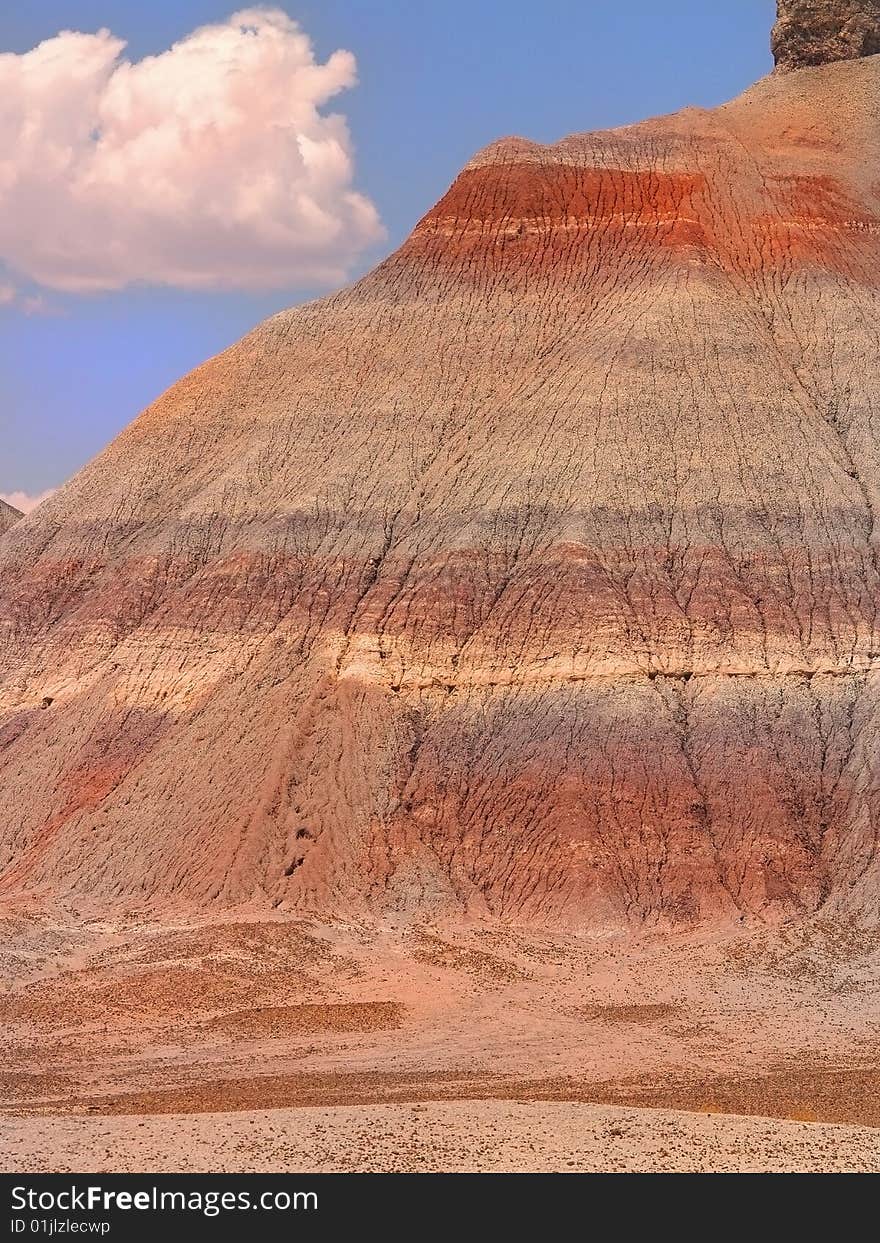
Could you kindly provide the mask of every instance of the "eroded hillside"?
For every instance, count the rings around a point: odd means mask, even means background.
[[[200,908],[245,903],[332,914],[465,915],[610,926],[773,920],[822,908],[880,914],[878,745],[880,434],[880,58],[872,56],[770,75],[733,103],[542,146],[514,138],[476,157],[398,251],[350,290],[277,316],[175,386],[0,547],[0,860],[5,897],[69,895],[102,905]]]

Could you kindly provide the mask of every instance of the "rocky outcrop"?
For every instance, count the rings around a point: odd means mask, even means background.
[[[831,62],[870,56],[880,53],[880,0],[777,0],[778,17],[772,33],[771,46],[777,67],[784,70],[822,65]]]
[[[174,387],[0,547],[0,894],[166,908],[238,904],[378,917],[473,916],[606,927],[780,919],[821,909],[880,915],[880,147],[880,60],[863,59],[767,78],[735,102],[545,146],[506,139],[476,157],[398,251],[350,290],[278,315]]]
[[[19,511],[0,498],[0,536],[23,516]]]

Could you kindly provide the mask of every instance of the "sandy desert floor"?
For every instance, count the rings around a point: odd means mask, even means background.
[[[880,934],[821,924],[786,930],[729,930],[701,940],[666,934],[597,937],[495,926],[346,926],[242,915],[221,923],[96,921],[71,913],[55,918],[18,911],[3,918],[0,1007],[0,1165],[4,1169],[258,1170],[485,1169],[880,1169],[880,979]]]
[[[142,1119],[78,1117],[4,1120],[0,1124],[0,1163],[3,1169],[24,1171],[207,1172],[545,1172],[701,1172],[880,1171],[880,1133],[869,1128],[558,1102],[465,1101],[399,1105],[319,1107],[213,1114],[151,1116]]]

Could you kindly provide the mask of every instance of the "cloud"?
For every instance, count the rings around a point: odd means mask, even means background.
[[[20,310],[27,316],[44,316],[59,313],[58,309],[41,294],[35,294],[27,295],[20,292],[13,284],[0,280],[0,308],[7,307]]]
[[[60,313],[55,306],[39,293],[35,295],[21,296],[18,300],[18,304],[26,316],[50,316]]]
[[[54,493],[55,489],[49,489],[39,494],[33,495],[20,491],[0,493],[0,499],[4,500],[16,509],[23,513],[28,513]]]
[[[0,258],[10,271],[47,288],[77,292],[117,289],[136,281],[190,288],[262,288],[339,283],[360,251],[384,236],[375,206],[352,188],[354,164],[347,124],[343,116],[320,111],[329,99],[357,82],[353,54],[338,49],[323,63],[316,61],[310,40],[294,21],[278,9],[245,9],[219,24],[199,28],[160,54],[133,63],[122,56],[126,44],[104,28],[94,35],[65,31],[23,54],[0,53]]]

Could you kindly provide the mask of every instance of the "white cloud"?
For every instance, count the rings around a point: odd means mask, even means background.
[[[50,489],[38,494],[33,495],[20,491],[0,493],[0,498],[21,512],[28,513],[54,493],[55,489]]]
[[[93,35],[65,31],[23,54],[0,54],[0,258],[13,273],[50,288],[77,292],[119,288],[136,281],[195,288],[217,287],[262,288],[341,281],[358,252],[384,235],[372,202],[352,189],[353,157],[345,118],[319,111],[328,100],[357,81],[354,56],[336,50],[324,64],[316,62],[311,42],[294,21],[278,9],[246,9],[219,24],[199,28],[166,51],[134,63],[122,57],[125,43],[104,29]]]

